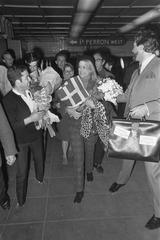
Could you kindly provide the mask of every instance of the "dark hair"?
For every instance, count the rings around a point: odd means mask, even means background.
[[[74,72],[74,68],[72,64],[67,62],[64,66],[64,70],[66,67],[70,67],[73,72]]]
[[[39,60],[37,56],[34,52],[29,52],[31,53],[27,53],[25,56],[25,61],[28,65],[29,64],[34,61],[38,61]]]
[[[106,57],[104,53],[100,50],[95,50],[93,54],[93,55],[98,54],[100,55],[103,60],[106,60]]]
[[[95,49],[93,53],[93,55],[98,54],[102,57],[103,60],[106,60],[111,54],[110,50],[107,48],[97,48],[99,49]]]
[[[22,65],[17,65],[19,66],[15,66],[11,68],[9,68],[7,73],[8,79],[13,87],[15,86],[16,79],[17,80],[21,80],[22,72],[25,72],[23,71],[28,70],[27,67],[28,66]]]
[[[65,50],[62,50],[56,54],[55,59],[56,61],[59,56],[64,56],[67,62],[69,60],[70,56],[70,55],[69,51]]]
[[[144,51],[150,53],[155,53],[155,51],[159,48],[158,37],[156,33],[152,30],[148,29],[145,29],[141,30],[137,33],[135,37],[135,41],[137,45],[138,46],[142,44],[144,47]]]
[[[107,63],[108,63],[108,64],[113,66],[115,63],[115,58],[111,56],[107,58],[104,65]]]
[[[6,50],[8,51],[6,52],[9,52],[13,59],[15,60],[16,59],[16,55],[14,50],[10,48]]]
[[[14,60],[15,58],[13,55],[14,50],[11,51],[11,49],[8,49],[6,50],[2,53],[1,58],[4,59],[4,55],[8,55],[7,54],[11,55],[11,56]],[[12,51],[13,51],[13,52],[12,53]],[[14,52],[14,54],[15,54],[15,53]]]

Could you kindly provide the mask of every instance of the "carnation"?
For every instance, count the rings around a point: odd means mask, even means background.
[[[123,93],[123,89],[114,79],[108,78],[106,78],[98,82],[98,88],[97,86],[98,90],[99,90],[104,93],[104,99],[107,101],[111,102],[115,105],[117,105],[116,98],[117,100],[117,96]]]

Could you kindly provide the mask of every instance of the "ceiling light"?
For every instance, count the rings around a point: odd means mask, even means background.
[[[122,32],[127,32],[131,30],[140,25],[150,21],[160,16],[160,5],[157,6],[157,7],[150,11],[149,11],[136,19],[128,24],[124,26],[119,29],[121,33]]]
[[[95,9],[101,0],[79,0],[77,10],[80,11],[87,11],[92,12],[94,9],[95,11]]]

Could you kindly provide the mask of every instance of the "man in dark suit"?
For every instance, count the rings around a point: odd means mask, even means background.
[[[109,77],[114,79],[115,77],[113,73],[104,68],[104,65],[106,57],[102,50],[95,50],[93,54],[93,57],[95,62],[95,66],[99,77],[103,79]],[[103,159],[105,154],[104,145],[99,137],[98,138],[98,139],[95,146],[94,157],[94,167],[98,173],[103,173],[104,170],[102,166]],[[112,104],[113,103],[103,101],[103,104],[106,110],[106,115],[112,117],[112,116],[116,116],[116,110]]]
[[[28,91],[30,79],[28,73],[26,66],[17,66],[16,68],[8,70],[8,78],[13,88],[3,99],[4,107],[10,123],[13,129],[18,147],[19,152],[16,163],[17,167],[16,178],[16,190],[18,205],[23,206],[26,200],[27,191],[28,175],[28,168],[29,164],[28,159],[28,150],[30,149],[32,153],[35,164],[35,172],[36,178],[39,182],[43,183],[44,171],[44,154],[43,143],[42,130],[36,130],[34,123],[42,119],[45,113],[44,111],[38,112],[35,107],[35,104],[31,97],[31,93]]]
[[[8,165],[12,165],[15,161],[16,160],[16,156],[15,156],[17,152],[15,144],[14,137],[12,131],[5,114],[1,104],[0,105],[0,139],[4,152],[6,160]],[[1,167],[2,163],[1,154],[0,157],[0,204],[3,209],[9,209],[10,207],[10,199],[8,194],[7,193],[4,180],[2,171]]]
[[[151,30],[145,30],[141,31],[136,35],[132,51],[135,56],[137,62],[139,62],[140,68],[133,73],[131,81],[126,91],[123,95],[119,95],[117,101],[120,102],[126,102],[126,106],[124,115],[128,116],[129,113],[131,117],[141,119],[144,117],[149,120],[156,120],[160,121],[160,59],[156,55],[159,45],[156,34]],[[148,179],[153,197],[153,205],[154,213],[150,220],[147,222],[146,227],[149,229],[155,229],[160,227],[160,162],[156,163],[150,162],[145,162],[145,167]],[[135,163],[135,161],[129,160],[123,160],[123,166],[122,170],[120,174],[124,182],[119,182],[110,188],[110,190],[117,189],[117,190],[126,183],[131,173]]]

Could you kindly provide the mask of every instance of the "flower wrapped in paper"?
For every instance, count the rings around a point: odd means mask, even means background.
[[[57,115],[54,114],[49,111],[50,106],[50,102],[52,101],[51,93],[52,94],[54,89],[58,87],[61,83],[62,80],[57,72],[51,67],[47,67],[46,69],[42,71],[37,75],[38,77],[35,82],[35,78],[31,79],[31,85],[30,87],[34,101],[36,102],[37,110],[40,111],[45,110],[46,112],[45,116],[44,116],[43,120],[36,123],[36,127],[37,129],[41,128],[45,129],[47,128],[49,132],[51,137],[55,136],[55,133],[51,125],[54,122],[58,122],[60,121]]]
[[[123,88],[114,80],[110,78],[105,78],[107,79],[100,80],[98,83],[97,89],[103,93],[104,93],[104,100],[107,101],[112,102],[116,107],[117,103],[116,100],[117,96],[123,93]]]
[[[52,99],[51,95],[46,94],[45,88],[40,89],[42,90],[37,90],[33,95],[34,100],[36,104],[37,110],[39,111],[43,111],[43,109],[46,113],[43,119],[36,124],[36,128],[38,129],[40,128],[45,129],[47,128],[51,137],[55,136],[55,133],[51,125],[54,122],[58,122],[60,121],[58,116],[50,112],[49,107],[50,109],[50,103],[52,100]]]

